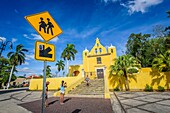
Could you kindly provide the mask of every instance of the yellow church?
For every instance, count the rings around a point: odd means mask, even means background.
[[[45,80],[50,82],[49,89],[50,90],[57,90],[60,86],[62,80],[63,80],[68,83],[67,84],[67,89],[66,93],[75,88],[83,82],[85,77],[87,76],[91,79],[99,79],[104,78],[104,94],[105,98],[110,98],[110,95],[109,90],[112,90],[117,87],[117,84],[113,81],[115,81],[117,76],[112,76],[112,78],[109,78],[109,76],[110,66],[115,64],[114,63],[116,58],[116,47],[112,46],[112,45],[107,48],[103,46],[100,42],[99,38],[96,38],[94,45],[90,51],[86,49],[82,52],[82,56],[83,64],[77,65],[73,65],[69,66],[69,74],[74,76],[67,77],[49,78]],[[135,73],[135,80],[129,78],[129,83],[130,89],[134,90],[139,89],[143,90],[147,84],[152,85],[153,89],[157,89],[158,86],[162,86],[166,89],[169,89],[170,85],[170,77],[166,76],[170,74],[170,72],[158,73],[160,72],[155,72],[150,68],[141,68],[138,73]],[[31,79],[30,83],[29,90],[42,90],[43,83],[43,79],[42,78],[40,79]],[[59,95],[59,92],[55,92],[54,96]],[[160,77],[164,79],[160,79],[155,75],[157,75],[162,76]]]
[[[106,77],[106,72],[108,72],[110,65],[112,65],[114,64],[114,60],[116,57],[116,47],[111,45],[107,50],[100,42],[99,38],[96,38],[96,39],[95,43],[93,47],[90,51],[86,49],[82,52],[83,62],[83,64],[81,65],[74,66],[70,66],[70,73],[74,73],[74,75],[75,75],[79,74],[80,71],[82,71],[82,76],[86,77],[87,76],[91,78],[91,79],[100,78],[104,78],[105,75]],[[81,67],[82,68],[77,68],[77,67]],[[76,73],[77,71],[77,74]]]

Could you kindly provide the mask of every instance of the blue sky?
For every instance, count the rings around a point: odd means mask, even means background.
[[[14,51],[16,46],[19,44],[23,44],[25,48],[30,51],[26,54],[26,62],[22,65],[17,67],[19,72],[15,75],[21,75],[42,74],[43,66],[43,62],[34,59],[34,45],[36,40],[43,40],[39,35],[26,20],[24,17],[25,16],[42,12],[48,11],[61,28],[63,33],[49,42],[50,43],[56,45],[56,61],[54,62],[48,62],[47,64],[51,66],[52,72],[54,75],[57,70],[55,64],[57,60],[60,60],[61,53],[68,43],[73,43],[78,51],[75,61],[71,61],[70,64],[82,64],[82,52],[86,47],[89,51],[93,46],[97,37],[98,37],[104,46],[107,47],[111,45],[116,46],[117,50],[117,56],[123,55],[122,51],[125,51],[125,45],[127,41],[128,37],[131,33],[152,33],[154,25],[161,25],[166,26],[170,25],[170,20],[167,16],[166,11],[170,10],[170,0],[1,0],[0,7],[1,7],[0,14],[1,15],[0,22],[0,38],[6,41],[12,41],[14,47],[12,51]],[[7,57],[6,54],[10,51],[7,44],[6,50],[1,54],[5,57]]]

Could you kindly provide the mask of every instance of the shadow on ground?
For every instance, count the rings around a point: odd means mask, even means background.
[[[49,98],[49,107],[46,108],[46,113],[113,113],[111,104],[110,99],[98,98],[81,98],[77,97],[65,98],[64,104],[62,105],[61,106],[59,100],[58,96],[57,98],[51,97],[53,98]],[[41,100],[38,100],[36,101],[20,104],[18,105],[21,106],[34,113],[41,113],[41,108],[42,102]]]

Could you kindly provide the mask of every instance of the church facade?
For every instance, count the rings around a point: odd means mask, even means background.
[[[116,47],[111,45],[107,48],[103,46],[100,42],[99,38],[96,38],[96,39],[95,43],[93,47],[90,51],[86,49],[82,52],[83,62],[83,64],[74,66],[70,66],[70,73],[78,72],[79,70],[79,74],[80,74],[85,77],[87,76],[92,79],[99,78],[104,78],[104,76],[108,75],[109,69],[111,67],[109,66],[114,64],[114,61],[116,57]],[[81,68],[78,68],[79,67]]]

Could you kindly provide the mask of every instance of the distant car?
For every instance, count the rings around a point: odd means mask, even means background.
[[[29,86],[29,82],[23,82],[22,85],[22,87],[28,87]]]

